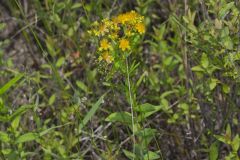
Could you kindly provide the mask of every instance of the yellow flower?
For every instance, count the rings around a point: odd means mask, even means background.
[[[144,18],[144,17],[140,15],[136,12],[134,11],[130,11],[119,15],[110,19],[107,18],[102,20],[99,22],[95,22],[91,25],[92,29],[88,32],[92,35],[100,39],[98,51],[99,55],[100,54],[98,58],[100,62],[101,61],[103,60],[107,63],[112,63],[116,57],[115,56],[114,52],[117,47],[120,51],[126,52],[131,50],[131,45],[129,45],[133,42],[129,40],[134,39],[135,35],[145,33]]]
[[[131,11],[127,13],[128,18],[132,20],[137,18],[139,16],[135,11]]]
[[[106,61],[108,63],[112,63],[113,59],[114,58],[110,55],[109,54],[108,52],[104,52],[102,56],[102,59]]]
[[[116,40],[118,37],[118,32],[114,32],[108,35],[110,36],[107,36],[111,39]]]
[[[107,39],[104,39],[100,41],[100,46],[99,50],[101,51],[104,50],[108,50],[111,46]]]
[[[96,36],[99,36],[100,34],[101,33],[97,30],[92,30],[92,34]]]
[[[103,33],[103,31],[104,33],[106,29],[105,24],[104,26],[103,24],[99,26],[99,31]]]
[[[121,14],[117,16],[114,20],[116,23],[120,23],[125,24],[126,20],[127,22],[127,17],[123,14]]]
[[[132,12],[127,12],[119,15],[115,18],[112,20],[116,23],[120,23],[125,24],[126,22],[130,22],[134,20],[138,17],[138,14],[134,11],[130,11]]]
[[[96,32],[99,32],[99,35],[104,35],[105,33],[109,31],[108,28],[109,27],[104,24],[101,24],[98,29],[100,29]]]
[[[123,51],[127,50],[125,49],[130,49],[129,41],[126,39],[121,39],[120,41],[119,48]]]
[[[136,30],[141,34],[145,33],[145,27],[143,23],[137,23],[135,26]]]

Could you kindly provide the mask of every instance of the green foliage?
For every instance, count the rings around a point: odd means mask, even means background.
[[[215,138],[219,141],[228,145],[232,148],[231,149],[230,153],[224,158],[229,159],[239,159],[240,157],[238,156],[238,152],[240,145],[240,141],[239,134],[235,134],[237,135],[233,138],[233,136],[231,132],[231,128],[229,124],[228,124],[226,129],[226,133],[223,135],[215,135]]]
[[[127,112],[117,112],[110,114],[106,119],[106,121],[115,122],[119,122],[127,124],[130,126],[131,126],[131,114]]]

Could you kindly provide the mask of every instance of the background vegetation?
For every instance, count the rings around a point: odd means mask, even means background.
[[[19,159],[45,160],[56,159],[91,159],[116,160],[127,159],[146,160],[161,159],[165,160],[239,159],[240,105],[240,42],[240,23],[239,18],[240,4],[239,0],[110,0],[0,0],[0,159],[14,160]],[[131,87],[129,92],[125,72],[116,71],[112,72],[112,65],[98,63],[94,38],[88,32],[94,22],[120,14],[133,10],[145,17],[146,31],[138,45],[129,58],[129,75]],[[129,95],[132,95],[134,118],[131,112]],[[132,128],[131,121],[132,117],[135,123]],[[124,71],[126,66],[121,65]]]

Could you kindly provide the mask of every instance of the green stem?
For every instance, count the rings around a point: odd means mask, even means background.
[[[132,130],[133,144],[133,152],[135,155],[135,139],[134,124],[134,114],[133,105],[132,94],[130,80],[129,72],[128,59],[126,58],[127,75],[128,90],[129,92],[130,108],[131,110],[132,126]],[[134,160],[134,158],[132,159]]]

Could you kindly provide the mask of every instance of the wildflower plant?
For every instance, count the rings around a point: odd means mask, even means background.
[[[106,120],[111,121],[118,121],[122,122],[126,120],[130,120],[127,123],[132,130],[133,150],[133,154],[139,155],[136,151],[137,145],[135,145],[136,141],[135,137],[137,133],[140,129],[139,125],[135,119],[134,114],[134,109],[137,103],[135,99],[132,87],[131,86],[132,83],[130,77],[130,72],[136,69],[138,65],[130,62],[128,57],[133,54],[141,39],[145,32],[144,17],[134,11],[130,11],[119,15],[109,19],[104,19],[99,22],[93,22],[92,28],[89,32],[97,41],[97,47],[96,52],[98,59],[99,63],[104,64],[113,70],[111,73],[120,72],[121,75],[124,75],[126,81],[124,84],[128,91],[126,95],[130,105],[131,113],[125,112],[119,112],[113,113],[108,116]],[[125,150],[124,152],[126,156],[128,152]],[[134,159],[134,157],[129,157],[130,159]]]

